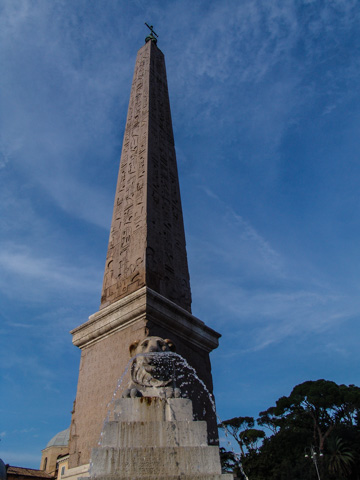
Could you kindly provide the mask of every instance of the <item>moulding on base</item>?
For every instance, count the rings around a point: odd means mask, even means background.
[[[140,321],[150,322],[166,328],[169,332],[173,332],[195,346],[200,347],[208,353],[218,347],[218,340],[221,335],[207,326],[202,321],[174,303],[147,287],[144,287],[91,315],[88,321],[69,332],[73,335],[73,344],[82,349],[87,347],[114,333],[124,329]]]

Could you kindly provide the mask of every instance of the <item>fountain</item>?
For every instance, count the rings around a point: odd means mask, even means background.
[[[218,446],[207,444],[207,422],[194,420],[192,402],[188,397],[189,375],[184,373],[191,371],[197,377],[195,372],[180,355],[174,353],[175,347],[170,340],[157,337],[147,337],[141,342],[136,342],[130,346],[131,364],[131,378],[121,398],[116,398],[116,392],[111,403],[113,411],[108,414],[101,436],[98,447],[92,450],[90,469],[90,478],[99,480],[170,479],[178,479],[229,480],[233,478],[232,474],[221,474],[221,469]],[[117,391],[122,386],[118,382]]]

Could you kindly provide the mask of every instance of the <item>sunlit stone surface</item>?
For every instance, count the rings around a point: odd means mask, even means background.
[[[101,446],[93,449],[92,454],[90,477],[94,479],[104,480],[123,479],[193,479],[224,480],[234,478],[231,474],[221,475],[221,471],[218,446],[207,445],[206,421],[193,421],[192,403],[189,399],[177,398],[167,399],[147,397],[139,398],[123,398],[116,401],[114,411],[114,420],[107,423],[102,433]]]

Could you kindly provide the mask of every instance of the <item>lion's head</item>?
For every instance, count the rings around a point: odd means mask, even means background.
[[[163,387],[169,385],[173,380],[173,374],[172,363],[169,356],[161,356],[162,353],[175,351],[175,346],[171,340],[153,336],[150,336],[141,341],[137,341],[131,344],[129,348],[131,358],[139,354],[143,354],[134,359],[132,366],[131,373],[132,381],[136,384],[146,387]]]

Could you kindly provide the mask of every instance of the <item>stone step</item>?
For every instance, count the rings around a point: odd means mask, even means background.
[[[234,480],[234,476],[231,474],[205,474],[195,475],[191,474],[187,475],[167,475],[142,475],[141,477],[137,475],[136,476],[130,475],[132,476],[104,475],[96,476],[96,480]],[[79,478],[78,480],[83,480],[83,479]],[[88,480],[88,478],[84,479],[85,480]]]
[[[181,446],[185,447],[196,446],[207,446],[207,425],[205,421],[190,422],[186,421],[138,422],[125,422],[111,421],[105,425],[101,440],[101,447],[119,447],[123,448],[130,447],[148,446],[157,447],[170,447]]]
[[[161,477],[172,476],[175,471],[178,475],[217,475],[221,474],[219,455],[219,449],[215,446],[205,446],[201,447],[162,447],[120,448],[101,447],[93,449],[92,454],[92,462],[91,477],[96,477],[120,474],[125,477],[143,478],[144,475]]]
[[[167,399],[156,397],[140,397],[138,398],[122,398],[115,401],[114,408],[114,419],[120,421],[141,421],[145,422],[160,421],[193,421],[193,410],[191,400],[183,398],[171,398]]]

